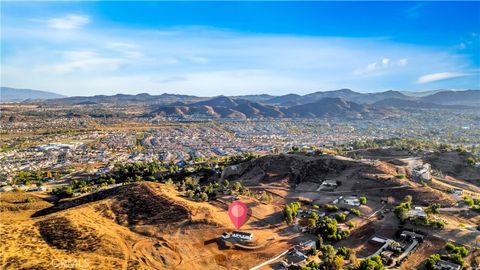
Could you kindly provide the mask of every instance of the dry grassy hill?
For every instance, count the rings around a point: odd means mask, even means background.
[[[39,198],[37,203],[24,203],[26,193],[10,193],[0,198],[0,206],[3,210],[0,214],[1,225],[0,238],[0,263],[4,269],[187,269],[243,269],[245,265],[253,266],[262,262],[266,257],[273,256],[285,247],[286,243],[279,243],[258,251],[220,250],[215,239],[225,231],[233,229],[225,210],[206,203],[198,203],[182,198],[173,187],[154,183],[136,183],[72,199],[53,205]],[[275,234],[248,224],[244,228],[255,232],[256,238],[261,241],[271,237]],[[19,206],[15,209],[11,208],[11,204]]]
[[[267,184],[283,185],[292,189],[302,183],[318,184],[325,180],[337,180],[341,181],[340,191],[356,191],[374,196],[392,196],[398,201],[402,200],[406,195],[412,195],[415,203],[426,204],[433,202],[439,202],[443,205],[452,205],[455,201],[451,196],[406,179],[397,179],[397,175],[404,172],[402,168],[392,163],[382,161],[374,162],[365,162],[337,156],[308,156],[293,154],[282,154],[278,155],[268,155],[227,169],[223,177],[227,179],[240,181],[244,184],[252,186]],[[316,186],[312,185],[311,191],[315,191]]]
[[[477,186],[480,186],[480,168],[478,168],[467,164],[467,158],[472,155],[468,153],[461,153],[457,151],[452,151],[450,152],[438,152],[432,153],[428,155],[424,158],[426,162],[430,163],[432,166],[432,168],[440,171],[444,174],[459,179],[467,181]]]

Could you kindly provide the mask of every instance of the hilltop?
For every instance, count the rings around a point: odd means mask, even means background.
[[[250,250],[248,258],[243,258],[247,251],[235,250],[219,250],[215,239],[224,232],[232,229],[226,211],[222,211],[208,203],[196,203],[181,197],[176,190],[170,186],[145,182],[122,186],[59,202],[54,205],[45,202],[32,208],[14,210],[2,206],[8,203],[25,204],[21,198],[15,199],[12,195],[2,196],[0,203],[3,210],[0,214],[2,221],[2,264],[9,269],[28,268],[43,269],[62,268],[61,263],[66,262],[89,268],[104,269],[229,269],[243,265],[255,265],[263,260]],[[274,246],[260,251],[267,256],[273,256],[278,247]],[[257,238],[265,240],[273,234],[269,232],[257,231]],[[44,198],[28,194],[35,202],[42,202]]]

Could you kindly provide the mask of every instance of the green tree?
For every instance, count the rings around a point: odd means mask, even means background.
[[[235,182],[232,188],[232,190],[236,191],[240,191],[242,187],[242,184],[238,181],[236,182]]]
[[[224,189],[225,188],[228,188],[230,183],[229,182],[227,179],[225,179],[222,184],[223,184]]]
[[[425,266],[427,270],[434,270],[436,269],[436,265],[440,259],[441,259],[439,254],[432,254],[427,260]]]
[[[361,204],[364,205],[368,204],[367,203],[367,198],[365,197],[360,197],[360,199],[359,199]]]

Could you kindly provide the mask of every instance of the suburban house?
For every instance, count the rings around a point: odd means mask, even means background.
[[[442,260],[439,260],[436,265],[436,269],[439,270],[459,270],[463,267],[462,266],[454,263]]]
[[[427,215],[422,207],[419,207],[417,206],[407,212],[406,216],[410,219],[410,218],[414,218],[427,219]]]
[[[251,241],[253,238],[253,233],[246,232],[240,231],[233,231],[230,236],[230,237],[240,239],[246,241]]]
[[[284,267],[297,266],[305,262],[308,257],[304,254],[296,249],[297,248],[293,248],[288,251],[288,252],[284,257],[283,261],[282,259],[282,264]]]

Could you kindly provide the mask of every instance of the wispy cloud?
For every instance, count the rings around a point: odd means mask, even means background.
[[[467,76],[469,75],[468,73],[448,72],[439,72],[441,73],[437,73],[427,74],[422,76],[417,79],[417,83],[429,83],[439,81],[461,77]]]
[[[116,70],[125,64],[125,60],[118,58],[109,58],[100,56],[99,54],[93,51],[84,50],[80,50],[76,51],[68,51],[62,52],[64,62],[57,64],[39,66],[38,70],[52,72],[58,74],[66,74],[78,71],[89,72],[97,70],[111,70],[109,71]]]
[[[120,91],[127,93],[150,90],[154,93],[173,91],[178,93],[210,95],[227,94],[246,94],[261,90],[272,94],[299,93],[348,87],[357,90],[411,89],[415,86],[420,89],[421,85],[413,83],[421,74],[431,74],[438,70],[465,70],[471,67],[468,56],[439,48],[392,42],[385,39],[367,38],[331,37],[249,33],[204,28],[180,27],[161,29],[80,27],[77,22],[76,31],[54,31],[39,24],[7,25],[2,30],[2,42],[6,40],[11,49],[3,58],[2,83],[14,87],[48,89],[65,89],[65,95],[86,94],[110,94]]]
[[[61,30],[68,30],[81,28],[90,22],[90,18],[88,16],[76,14],[68,14],[68,15],[61,17],[51,18],[47,20],[46,21],[48,27]]]
[[[398,61],[392,63],[391,59],[389,58],[384,58],[380,60],[381,61],[371,63],[364,67],[358,68],[353,71],[353,74],[358,76],[372,74],[378,72],[387,70],[389,68],[400,67],[404,67],[408,64],[408,59],[406,58],[399,59]]]

